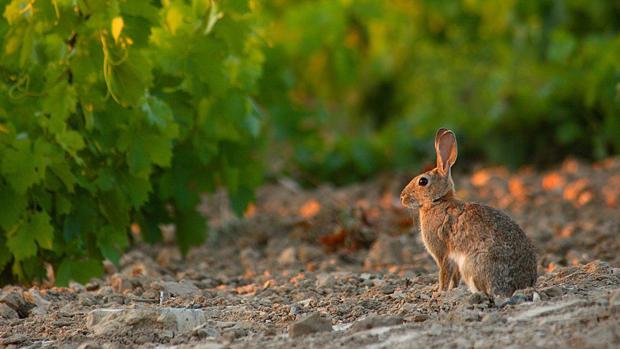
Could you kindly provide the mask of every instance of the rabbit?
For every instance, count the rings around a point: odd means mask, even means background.
[[[414,177],[402,191],[400,198],[403,205],[409,208],[418,207],[421,235],[424,245],[439,267],[439,277],[438,290],[443,291],[458,287],[461,278],[472,293],[481,292],[490,295],[511,297],[515,290],[534,286],[537,278],[536,254],[533,244],[518,225],[504,213],[496,209],[480,204],[460,201],[455,196],[454,183],[451,176],[451,168],[457,159],[457,141],[453,131],[442,128],[437,131],[435,139],[435,147],[437,159],[436,168]]]

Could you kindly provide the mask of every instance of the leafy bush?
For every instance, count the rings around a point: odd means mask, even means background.
[[[105,258],[116,262],[130,241],[129,226],[137,222],[144,238],[151,241],[159,239],[158,224],[176,222],[177,241],[183,251],[203,240],[206,232],[205,221],[196,210],[200,192],[213,190],[220,185],[227,187],[236,211],[243,210],[262,176],[256,150],[261,145],[261,119],[250,97],[262,67],[261,43],[255,31],[255,17],[246,0],[216,1],[205,0],[179,1],[123,0],[57,0],[53,1],[7,0],[0,2],[5,15],[0,22],[0,212],[0,269],[3,281],[40,279],[44,276],[46,262],[54,268],[57,284],[65,284],[71,279],[83,282],[101,272],[101,260]]]
[[[484,160],[516,166],[526,163],[548,164],[570,154],[596,159],[620,152],[620,21],[620,4],[612,1],[507,1],[493,2],[477,0],[447,1],[393,1],[371,0],[347,1],[288,1],[269,2],[261,9],[270,41],[259,100],[271,116],[271,132],[290,155],[290,162],[279,167],[309,181],[329,180],[342,183],[368,176],[379,170],[416,166],[430,155],[420,141],[429,142],[438,126],[453,127],[465,142],[460,159],[465,160]]]

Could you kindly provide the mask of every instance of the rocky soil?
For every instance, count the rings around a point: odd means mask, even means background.
[[[344,188],[320,187],[314,190],[302,190],[295,182],[285,179],[260,189],[256,205],[249,207],[242,219],[231,215],[224,194],[205,197],[201,210],[209,220],[212,229],[208,243],[192,250],[184,259],[170,242],[174,239],[174,227],[163,227],[165,242],[157,246],[138,245],[123,257],[119,266],[106,264],[106,276],[83,285],[75,283],[64,289],[44,284],[29,288],[9,285],[0,290],[0,348],[111,348],[134,347],[191,348],[318,348],[483,347],[576,347],[581,348],[620,347],[620,158],[590,165],[568,160],[558,168],[541,174],[527,168],[512,174],[504,168],[482,168],[467,176],[455,173],[458,197],[484,203],[506,210],[523,228],[538,248],[539,278],[535,288],[516,291],[509,299],[470,293],[464,285],[447,292],[436,292],[436,267],[419,240],[416,214],[401,207],[397,196],[412,174],[393,174]]]

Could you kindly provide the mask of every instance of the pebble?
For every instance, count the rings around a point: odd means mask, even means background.
[[[133,286],[131,282],[128,278],[128,277],[118,274],[114,274],[110,279],[110,284],[112,288],[113,291],[117,293],[122,293],[126,291],[129,291],[133,289]]]
[[[561,288],[557,286],[552,286],[541,290],[542,294],[543,293],[550,298],[562,296],[563,294],[563,292]]]
[[[390,284],[386,284],[388,285],[383,286],[381,290],[382,293],[388,295],[386,294],[391,294],[395,292],[395,286]]]
[[[15,310],[6,304],[2,303],[0,303],[0,319],[15,319],[19,318],[19,316]]]
[[[319,259],[323,254],[323,251],[318,247],[314,245],[307,244],[303,244],[299,246],[298,251],[298,257],[301,262],[305,263]]]
[[[301,319],[290,324],[288,328],[288,333],[291,338],[295,338],[314,333],[321,332],[331,332],[332,330],[331,319],[321,315],[320,313],[315,312]]]
[[[351,327],[351,332],[357,332],[366,330],[378,327],[394,326],[402,324],[404,320],[402,316],[384,315],[371,315],[363,319],[356,321]]]
[[[76,292],[83,292],[86,290],[85,286],[77,282],[71,281],[68,286],[69,286],[69,288]]]
[[[321,273],[316,276],[316,286],[319,288],[331,288],[335,286],[336,281],[333,275],[329,273]]]
[[[609,309],[611,313],[615,313],[616,314],[620,313],[620,289],[617,289],[613,291],[612,292],[609,299]]]
[[[21,293],[13,291],[14,292],[7,292],[0,295],[0,302],[7,305],[17,312],[23,317],[27,316],[29,310],[32,306],[27,303],[23,298]]]
[[[90,293],[85,292],[83,293],[78,294],[78,300],[80,304],[81,305],[86,306],[90,306],[95,305],[98,303],[96,297]]]
[[[203,310],[194,309],[173,308],[105,308],[91,311],[87,316],[86,321],[87,328],[92,331],[95,335],[110,335],[125,331],[134,331],[138,328],[145,330],[157,331],[162,337],[173,337],[180,334],[192,331],[195,328],[204,324],[206,320]]]
[[[481,304],[488,301],[489,300],[487,296],[485,294],[478,292],[474,293],[468,298],[468,304],[472,305]]]
[[[51,302],[42,297],[37,290],[32,289],[23,293],[23,298],[28,302],[34,305],[34,308],[30,310],[30,313],[34,315],[44,315],[48,312]]]
[[[415,314],[414,316],[413,314],[412,320],[415,322],[423,322],[427,320],[428,320],[429,316],[425,314]]]
[[[103,347],[95,342],[89,341],[88,341],[81,344],[76,348],[79,349],[98,349]]]
[[[251,247],[247,247],[241,251],[239,256],[242,267],[243,266],[244,270],[249,271],[256,272],[257,265],[260,258],[260,252],[255,249]]]
[[[288,247],[282,251],[278,258],[278,263],[283,266],[288,266],[293,264],[297,261],[296,258],[296,251],[295,247]]]
[[[152,284],[153,288],[164,292],[168,295],[174,297],[190,297],[202,294],[199,288],[194,285],[191,281],[187,280],[183,280],[180,282],[165,281],[163,282],[156,282]]]
[[[500,305],[500,308],[502,308],[508,305],[515,305],[526,302],[527,301],[527,297],[525,295],[521,294],[515,294],[507,300]]]
[[[403,264],[401,252],[403,248],[401,241],[398,237],[393,237],[388,235],[382,234],[375,241],[371,246],[364,263],[364,267],[368,269],[379,267],[383,267],[388,265]]]

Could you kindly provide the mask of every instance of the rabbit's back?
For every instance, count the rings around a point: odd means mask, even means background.
[[[509,217],[501,211],[484,205],[473,203],[464,203],[450,240],[451,244],[452,257],[459,265],[463,279],[471,288],[488,293],[505,295],[509,296],[517,289],[533,286],[536,281],[536,257],[534,247],[521,228]]]

